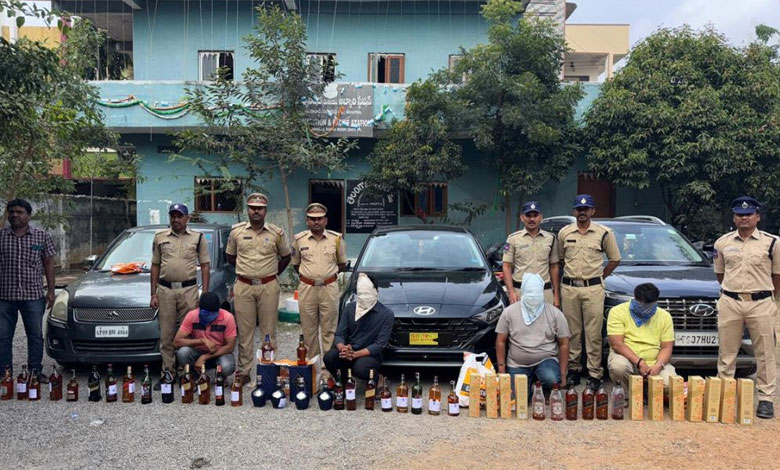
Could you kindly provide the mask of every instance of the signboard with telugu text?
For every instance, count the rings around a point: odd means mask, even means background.
[[[359,83],[331,83],[325,89],[321,97],[304,101],[307,116],[313,132],[318,135],[332,137],[373,137],[373,88]]]

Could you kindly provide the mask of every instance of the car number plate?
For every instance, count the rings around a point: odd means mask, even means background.
[[[438,346],[438,332],[413,332],[409,334],[409,346]]]
[[[718,346],[718,336],[717,332],[677,332],[675,335],[675,346]]]
[[[129,327],[126,325],[114,325],[110,326],[95,326],[95,338],[124,338],[129,336]]]

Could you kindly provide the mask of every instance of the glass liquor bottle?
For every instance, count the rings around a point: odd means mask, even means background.
[[[333,394],[330,390],[325,379],[321,379],[320,385],[319,392],[317,397],[320,410],[325,411],[332,409],[334,399]]]
[[[567,420],[577,420],[578,414],[579,397],[577,392],[573,385],[570,385],[567,390],[565,395],[566,417]]]
[[[545,400],[543,391],[542,386],[540,381],[536,381],[533,391],[532,398],[532,413],[533,419],[538,420],[545,420]]]
[[[122,403],[133,403],[135,399],[135,378],[132,372],[132,367],[127,365],[127,370],[125,375],[123,377],[122,392]]]
[[[216,406],[224,406],[225,404],[224,390],[225,382],[225,377],[221,366],[217,365],[216,371],[215,388],[215,402]]]
[[[440,415],[441,409],[441,389],[438,380],[438,376],[434,376],[434,380],[433,384],[429,390],[429,394],[428,411],[430,415]]]
[[[263,342],[261,348],[261,363],[271,363],[274,361],[275,349],[272,344],[270,340],[270,334],[266,334]]]
[[[609,404],[608,395],[605,389],[603,383],[599,388],[596,394],[596,418],[600,420],[607,420],[609,416]]]
[[[147,404],[152,403],[153,398],[152,397],[153,386],[149,371],[149,367],[146,363],[144,366],[144,376],[142,380],[141,387],[141,404]]]
[[[408,387],[405,382],[405,377],[402,373],[399,385],[396,391],[396,411],[400,413],[407,413],[409,409],[409,405],[408,401],[409,397],[409,391]]]
[[[447,398],[448,404],[448,416],[459,416],[460,409],[459,404],[459,398],[456,393],[455,388],[457,383],[453,380],[454,381],[450,381],[450,392]]]
[[[356,382],[352,376],[352,372],[351,368],[348,369],[347,379],[344,387],[345,393],[346,409],[352,411],[356,410]]]
[[[161,387],[161,399],[163,403],[172,403],[174,400],[174,394],[173,390],[174,380],[173,375],[169,369],[165,368],[163,372],[162,377],[160,381]]]
[[[337,369],[336,374],[336,380],[334,386],[334,410],[345,410],[345,403],[344,388],[342,382],[341,371]]]
[[[211,395],[210,382],[210,378],[206,371],[206,367],[205,364],[202,364],[200,374],[197,382],[198,400],[199,404],[204,405],[210,404]]]
[[[63,397],[63,379],[56,366],[53,366],[52,369],[53,369],[52,373],[49,377],[49,396],[51,401],[60,401]]]
[[[625,393],[622,384],[619,380],[613,388],[611,393],[612,403],[612,419],[617,420],[624,420]]]
[[[106,402],[116,402],[118,398],[117,381],[116,377],[113,372],[113,368],[111,363],[108,363],[107,374],[105,381],[106,391]]]
[[[299,410],[303,410],[308,408],[311,395],[306,389],[305,381],[302,375],[298,374],[295,379],[296,393],[294,397],[296,408]]]
[[[423,389],[420,380],[420,376],[419,372],[415,372],[415,383],[412,388],[411,395],[411,410],[412,414],[422,414],[423,404]]]
[[[587,420],[593,420],[595,412],[595,395],[593,390],[588,385],[583,392],[582,397],[582,419]]]
[[[283,388],[282,379],[281,377],[277,377],[276,382],[276,386],[274,391],[271,396],[272,407],[276,409],[281,409],[286,407],[287,400],[287,396]]]
[[[188,404],[194,402],[194,380],[190,368],[190,364],[185,364],[185,368],[184,373],[180,379],[181,397],[181,402],[184,404]]]
[[[238,407],[243,405],[243,392],[241,372],[236,370],[233,382],[231,386],[231,407]]]
[[[262,381],[262,376],[258,374],[256,378],[256,384],[254,389],[251,393],[251,397],[254,407],[264,407],[267,400],[267,396],[263,388]]]
[[[564,401],[560,391],[560,387],[558,383],[554,383],[550,397],[551,420],[556,421],[560,421],[564,419],[565,413]]]
[[[9,400],[13,399],[15,390],[15,384],[11,372],[10,364],[5,367],[5,372],[4,377],[0,383],[0,400]]]
[[[380,407],[383,412],[393,412],[393,407],[392,394],[389,380],[386,375],[383,379],[383,385],[382,390],[380,396]]]
[[[37,373],[37,369],[33,369],[31,374],[29,383],[28,388],[28,399],[31,401],[36,401],[40,400],[40,385]]]
[[[304,342],[304,336],[302,333],[299,337],[299,344],[296,351],[297,357],[297,366],[307,366],[307,348]]]
[[[93,365],[90,374],[88,378],[88,391],[89,389],[88,401],[97,402],[102,399],[100,379],[100,375],[97,369],[97,365]]]
[[[75,369],[71,369],[72,377],[67,385],[66,396],[66,401],[71,402],[77,402],[79,394],[79,386],[78,382],[76,378],[76,373]]]
[[[16,383],[16,394],[17,400],[28,400],[28,391],[29,373],[26,365],[22,365],[22,369],[21,373],[17,376]]]
[[[369,369],[369,379],[366,384],[365,389],[365,397],[364,406],[366,410],[374,410],[376,390],[376,384],[374,380],[374,369]]]

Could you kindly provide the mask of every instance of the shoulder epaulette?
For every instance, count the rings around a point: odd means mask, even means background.
[[[306,230],[295,234],[294,239],[297,240],[302,238],[308,234],[309,232],[310,231]]]
[[[330,234],[340,237],[342,237],[342,234],[338,232],[332,230],[326,229],[326,231]]]

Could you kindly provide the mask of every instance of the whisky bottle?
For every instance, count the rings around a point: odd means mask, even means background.
[[[28,388],[28,399],[31,401],[36,401],[40,400],[40,385],[37,374],[37,369],[33,369],[31,374],[29,383]]]
[[[275,350],[270,340],[270,335],[266,333],[263,343],[261,347],[261,363],[272,363],[274,360]]]
[[[595,397],[594,392],[588,385],[583,392],[582,397],[582,420],[593,420],[595,412]]]
[[[420,376],[419,372],[415,372],[415,383],[412,388],[411,396],[412,400],[411,409],[412,414],[422,414],[423,406],[423,389],[420,380]]]
[[[534,420],[545,420],[545,400],[543,391],[542,386],[540,381],[536,381],[533,392],[532,397],[532,415]]]
[[[135,378],[132,372],[132,367],[127,365],[127,370],[123,378],[122,391],[123,389],[122,398],[122,403],[133,403],[135,399]]]
[[[299,344],[296,352],[297,354],[297,366],[307,366],[307,354],[308,352],[304,342],[304,336],[302,333],[299,337]]]
[[[161,389],[161,401],[164,403],[172,403],[174,400],[174,391],[173,393],[174,378],[171,372],[168,368],[165,368],[163,372],[162,377],[160,381]]]
[[[364,404],[366,410],[374,410],[376,389],[376,384],[374,380],[374,369],[369,369],[369,379],[365,387],[365,400]]]
[[[225,382],[225,378],[221,366],[217,365],[216,371],[215,388],[215,402],[216,406],[221,406],[225,405],[224,388]]]
[[[345,393],[346,409],[352,411],[356,410],[356,383],[352,375],[351,368],[348,368],[348,375],[347,380],[344,387]]]
[[[320,410],[325,411],[332,409],[334,399],[333,394],[330,390],[325,379],[321,379],[319,392],[317,397]]]
[[[267,396],[263,388],[262,383],[262,376],[258,374],[256,378],[256,384],[254,389],[251,394],[251,398],[254,406],[257,407],[264,407],[267,400]]]
[[[141,404],[147,404],[152,403],[152,393],[153,387],[152,382],[149,371],[149,367],[146,363],[144,366],[144,378],[142,379],[141,390]]]
[[[382,391],[380,393],[380,407],[383,412],[389,412],[393,411],[393,405],[392,394],[390,386],[390,382],[387,376],[384,376],[383,379]]]
[[[9,400],[13,399],[15,387],[13,378],[11,372],[10,365],[5,366],[5,373],[4,377],[0,383],[0,400]]]
[[[90,374],[88,378],[88,401],[99,402],[102,398],[100,379],[100,375],[97,369],[97,365],[93,365]]]
[[[238,407],[243,405],[243,392],[241,372],[236,370],[233,382],[231,386],[231,407]]]
[[[298,374],[295,379],[295,385],[297,390],[294,398],[297,410],[303,410],[308,408],[311,395],[306,389],[305,381],[302,375]]]
[[[573,385],[569,385],[568,389],[565,395],[566,419],[569,420],[577,420],[578,413],[579,399],[578,394]]]
[[[76,374],[75,369],[71,369],[72,376],[67,386],[67,392],[66,390],[67,396],[66,401],[71,402],[77,402],[79,394],[79,387],[78,382],[76,378]]]
[[[276,382],[276,387],[274,391],[271,396],[272,407],[277,409],[281,409],[285,407],[287,402],[287,396],[283,388],[282,379],[281,377],[277,377]]]
[[[408,387],[405,382],[405,377],[403,373],[401,376],[400,383],[396,391],[396,408],[397,412],[402,413],[408,413],[408,399],[409,391]]]
[[[562,396],[560,392],[560,387],[558,383],[554,383],[550,397],[551,420],[556,421],[560,421],[564,419],[565,415],[565,410],[564,401]]]
[[[190,364],[185,364],[185,369],[184,373],[180,379],[181,397],[181,402],[184,404],[188,404],[193,402],[194,398],[194,380],[190,368]]]
[[[107,374],[105,381],[106,391],[106,402],[116,402],[118,398],[117,381],[116,377],[114,376],[112,364],[108,363]]]
[[[600,420],[607,420],[609,416],[609,398],[602,382],[596,394],[596,418]]]
[[[447,398],[448,404],[448,416],[459,416],[459,412],[460,408],[459,403],[459,398],[456,393],[455,389],[456,385],[456,381],[450,381],[450,392]]]
[[[53,371],[49,378],[49,395],[51,401],[60,401],[63,397],[63,379],[56,366],[52,366]]]
[[[16,385],[16,394],[17,400],[28,400],[28,384],[30,377],[26,365],[22,365],[22,369],[21,373],[17,376]]]
[[[340,369],[336,371],[336,379],[334,387],[334,410],[345,410],[345,403],[344,388],[342,384],[341,370]]]
[[[434,376],[434,380],[433,384],[429,390],[429,396],[428,411],[430,415],[440,415],[441,409],[441,389],[438,380],[438,376]]]
[[[201,367],[200,375],[197,382],[198,400],[200,405],[206,405],[210,404],[211,393],[210,386],[210,378],[207,373],[205,364],[202,364]]]
[[[611,393],[612,405],[612,419],[617,420],[623,420],[624,418],[625,392],[622,385],[620,381],[618,381],[613,388]]]

